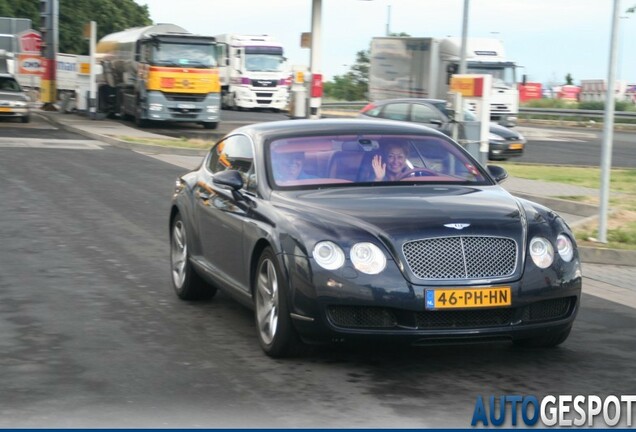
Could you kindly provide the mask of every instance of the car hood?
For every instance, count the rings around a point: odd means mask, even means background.
[[[505,139],[523,139],[522,135],[517,131],[505,127],[497,124],[492,123],[491,122],[489,132],[500,136]]]
[[[272,201],[288,213],[288,219],[296,227],[297,235],[303,239],[309,250],[315,242],[322,240],[333,240],[344,246],[360,241],[381,241],[395,258],[399,258],[401,247],[407,241],[433,237],[468,236],[472,235],[505,237],[512,238],[520,245],[525,244],[525,212],[517,199],[499,186],[385,186],[342,188],[317,191],[298,191],[276,194]]]

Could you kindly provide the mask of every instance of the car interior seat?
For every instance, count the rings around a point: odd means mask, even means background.
[[[358,177],[358,173],[362,159],[365,153],[361,146],[356,142],[345,142],[342,146],[342,150],[334,153],[329,164],[329,177],[332,178],[343,179],[351,181],[356,181]]]

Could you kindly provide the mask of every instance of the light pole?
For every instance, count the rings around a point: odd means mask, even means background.
[[[466,60],[467,42],[468,26],[469,4],[469,0],[464,0],[463,22],[462,27],[461,52],[460,57],[459,70],[459,74],[466,74]]]
[[[609,199],[609,193],[614,121],[615,99],[616,61],[616,48],[618,35],[618,31],[620,26],[619,13],[619,6],[620,0],[614,0],[610,44],[610,51],[608,73],[608,81],[605,104],[601,166],[600,214],[599,215],[599,242],[603,243],[607,243],[607,222]]]

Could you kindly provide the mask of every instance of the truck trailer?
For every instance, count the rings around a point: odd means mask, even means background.
[[[101,80],[98,86],[98,111],[134,118],[137,125],[143,126],[149,121],[197,122],[209,129],[216,129],[220,119],[220,87],[216,54],[216,43],[214,37],[191,34],[183,28],[172,24],[157,24],[152,26],[133,28],[105,36],[97,43],[96,52],[103,69]]]
[[[253,35],[223,34],[215,36],[219,47],[219,62],[222,91],[222,101],[223,107],[234,109],[244,109],[267,108],[277,111],[287,108],[290,79],[290,74],[284,55],[283,47],[274,37],[266,35]]]
[[[369,100],[374,101],[385,99],[410,97],[421,98],[447,99],[451,75],[458,73],[461,54],[461,38],[385,37],[372,38],[369,79]],[[468,74],[491,74],[493,84],[490,99],[491,119],[509,127],[516,124],[519,106],[515,63],[505,58],[503,44],[500,40],[483,38],[467,38],[466,65]],[[474,111],[474,106],[467,107]]]

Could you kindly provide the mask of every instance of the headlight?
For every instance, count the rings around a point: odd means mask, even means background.
[[[163,109],[163,105],[158,103],[153,103],[149,105],[149,111],[162,111]]]
[[[493,133],[489,133],[489,141],[504,141],[504,138],[500,136]]]
[[[335,270],[343,266],[345,259],[345,255],[342,249],[334,243],[330,241],[324,241],[317,243],[313,250],[312,255],[318,264],[325,269],[330,270]]]
[[[571,239],[567,236],[563,234],[559,234],[557,237],[557,248],[558,252],[562,259],[566,262],[570,262],[573,257],[573,245]]]
[[[350,257],[354,267],[359,271],[368,274],[377,274],[384,270],[386,266],[386,257],[379,247],[371,243],[363,242],[365,243],[358,243],[353,246],[350,252]]]
[[[27,106],[27,102],[19,101],[15,101],[14,103],[13,101],[13,106],[18,107],[25,107]]]
[[[551,244],[547,239],[540,237],[534,237],[530,242],[529,249],[531,257],[534,262],[538,267],[543,269],[549,267],[553,263],[554,255],[554,250]]]
[[[207,112],[210,113],[217,113],[218,111],[218,106],[207,106],[206,109]]]

